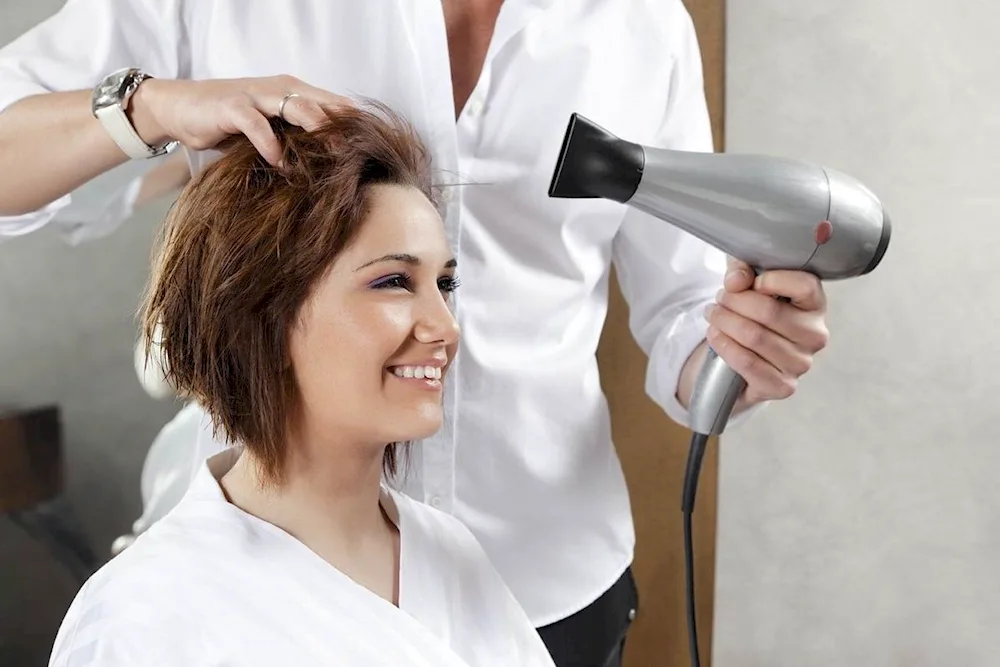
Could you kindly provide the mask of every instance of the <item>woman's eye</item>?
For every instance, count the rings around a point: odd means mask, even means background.
[[[413,283],[411,278],[404,274],[397,274],[381,278],[370,285],[375,289],[404,289],[408,291],[413,291]],[[438,279],[437,284],[439,290],[446,293],[451,293],[458,287],[459,282],[457,278],[450,276],[446,276]]]
[[[408,277],[404,275],[393,275],[380,279],[373,284],[373,287],[377,289],[409,289],[410,285],[410,281]]]
[[[438,280],[438,287],[443,292],[449,293],[455,291],[460,284],[460,281],[454,277],[443,277]]]

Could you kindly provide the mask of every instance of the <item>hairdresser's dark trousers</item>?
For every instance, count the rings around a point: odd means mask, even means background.
[[[540,635],[552,656],[557,667],[621,667],[626,635],[638,610],[638,594],[630,567],[615,584],[591,605],[569,617],[538,629]]]

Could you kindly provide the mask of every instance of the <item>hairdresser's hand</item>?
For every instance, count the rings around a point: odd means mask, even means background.
[[[353,104],[349,99],[309,85],[291,76],[274,77],[195,81],[162,79],[149,79],[138,88],[130,103],[130,113],[137,132],[149,145],[160,145],[174,139],[193,150],[213,149],[232,135],[244,134],[268,162],[277,165],[281,155],[280,147],[267,119],[277,116],[283,98],[290,93],[297,93],[286,102],[281,116],[290,123],[311,131],[326,120],[325,110]]]
[[[753,271],[747,264],[731,259],[723,288],[706,314],[709,325],[707,340],[720,357],[747,381],[747,388],[741,400],[744,406],[770,400],[788,398],[796,389],[798,379],[810,370],[815,355],[827,346],[829,334],[826,324],[826,298],[822,283],[812,274],[800,271],[768,271],[755,278]],[[789,301],[784,303],[773,297],[786,297]]]

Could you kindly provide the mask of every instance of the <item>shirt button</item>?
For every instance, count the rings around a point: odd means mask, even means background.
[[[430,504],[435,508],[439,508],[442,504],[442,499],[438,496],[433,496],[430,500]]]
[[[631,621],[635,620],[636,616],[636,609],[632,608],[634,609],[630,609],[628,613],[628,617],[629,621]]]

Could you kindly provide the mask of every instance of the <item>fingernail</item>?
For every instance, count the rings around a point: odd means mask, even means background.
[[[716,300],[717,302],[721,302],[721,300],[724,296],[726,292],[725,288],[722,288],[717,292],[716,296]]]
[[[704,314],[706,318],[711,316],[711,315],[717,308],[716,304],[711,303],[706,306],[704,310]]]
[[[726,274],[725,279],[726,281],[733,280],[739,278],[741,279],[745,277],[745,271],[741,269],[732,269]]]

